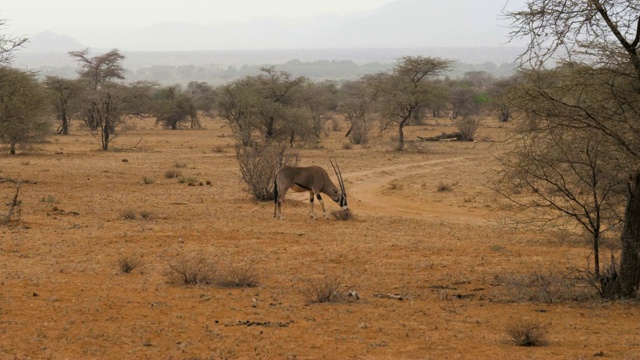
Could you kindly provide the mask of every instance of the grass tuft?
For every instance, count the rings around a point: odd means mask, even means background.
[[[547,332],[547,327],[540,323],[529,320],[522,320],[508,324],[505,330],[515,345],[527,347],[542,346],[547,344],[546,338]]]

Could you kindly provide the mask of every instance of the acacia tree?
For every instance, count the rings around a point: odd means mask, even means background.
[[[57,132],[63,135],[68,135],[71,116],[77,110],[78,104],[77,105],[83,87],[80,81],[72,79],[67,79],[56,76],[48,76],[44,81],[44,85],[49,92],[52,104],[56,111],[56,118],[62,122]]]
[[[4,66],[0,66],[0,141],[9,144],[9,154],[16,154],[16,145],[32,143],[44,139],[50,130],[51,124],[47,117],[49,109],[46,94],[41,84],[39,84],[34,73],[19,70]]]
[[[307,139],[313,136],[313,129],[309,112],[303,107],[304,92],[307,79],[303,77],[293,78],[289,73],[277,71],[272,67],[268,68],[262,68],[261,74],[254,76],[248,76],[230,83],[223,87],[220,92],[217,104],[220,113],[229,123],[234,133],[243,144],[249,144],[252,132],[260,134],[261,138],[268,142],[274,142],[288,141],[291,146],[295,140],[296,136]]]
[[[217,94],[214,88],[205,82],[190,81],[187,85],[185,93],[191,100],[197,112],[202,112],[206,116],[213,116],[213,112]],[[200,127],[199,121],[197,124],[192,124],[192,128]]]
[[[362,144],[367,142],[367,136],[370,126],[367,116],[371,111],[377,96],[377,88],[375,85],[375,75],[366,76],[354,81],[348,81],[341,85],[338,107],[339,111],[344,114],[346,119],[349,123],[349,127],[345,135],[353,144]]]
[[[116,123],[116,119],[111,116],[100,111],[100,107],[104,105],[106,110],[108,110],[109,94],[102,91],[105,84],[114,81],[124,79],[124,69],[120,62],[125,58],[116,48],[104,54],[90,57],[88,48],[80,51],[73,51],[69,52],[70,56],[79,63],[78,76],[85,82],[85,86],[87,90],[84,94],[85,98],[83,102],[86,106],[82,110],[83,119],[88,127],[93,130],[99,130],[101,133],[101,143],[108,148],[108,141],[104,140],[110,138],[110,133],[114,132]]]
[[[330,111],[335,110],[337,106],[337,100],[338,88],[334,82],[326,81],[325,82],[317,83],[308,82],[305,84],[301,102],[302,106],[306,108],[311,116],[313,135],[318,139],[325,131],[325,123],[331,119]]]
[[[120,62],[125,58],[116,48],[104,54],[92,57],[88,56],[88,49],[80,51],[69,52],[70,56],[78,61],[80,65],[78,72],[80,81],[84,84],[83,96],[80,100],[81,104],[81,114],[87,126],[98,131],[102,150],[108,151],[110,143],[116,136],[116,127],[123,124],[127,115],[142,115],[148,108],[149,93],[156,83],[142,81],[127,85],[120,81],[124,79],[124,69]]]
[[[398,139],[397,150],[403,150],[404,144],[404,128],[413,115],[421,106],[426,104],[431,94],[431,85],[429,81],[445,73],[450,67],[453,61],[443,59],[418,56],[414,57],[406,56],[401,58],[390,73],[380,74],[378,83],[379,97],[381,103],[383,116],[398,124]]]
[[[191,128],[200,128],[201,125],[198,119],[198,113],[192,98],[187,95],[177,86],[169,86],[158,90],[154,93],[154,97],[153,113],[157,120],[156,123],[168,129],[175,130],[181,127],[183,123],[189,123]]]
[[[492,108],[498,111],[499,115],[499,120],[502,122],[506,122],[512,118],[512,112],[508,100],[511,90],[517,85],[520,80],[520,76],[517,74],[496,80],[489,87],[487,91],[489,99],[489,103]]]
[[[593,183],[620,183],[629,176],[624,164],[637,164],[640,154],[640,58],[638,51],[640,40],[640,5],[637,1],[589,0],[528,0],[525,9],[506,13],[513,21],[512,38],[526,38],[530,44],[521,58],[523,71],[529,82],[512,99],[516,109],[526,112],[534,124],[542,122],[546,126],[538,128],[548,134],[565,134],[580,133],[582,138],[599,139],[600,155],[609,161],[599,162],[598,170],[592,174]],[[632,182],[629,191],[621,238],[622,246],[621,262],[616,272],[597,279],[602,285],[601,294],[608,297],[635,297],[640,285],[640,221],[638,215],[638,187]],[[546,68],[552,61],[566,65],[548,77]],[[620,164],[617,171],[602,171],[600,166],[608,164],[613,159]],[[572,142],[576,144],[577,135],[560,139],[564,148]],[[585,158],[590,152],[589,148],[577,146],[579,158]],[[531,148],[524,146],[516,150],[527,160]],[[564,177],[577,173],[571,166],[558,173]],[[548,194],[547,189],[540,187],[532,195]],[[573,193],[565,192],[565,201],[570,201]],[[637,178],[638,172],[631,172],[632,178]],[[624,208],[624,203],[617,203],[618,208]],[[578,163],[572,160],[571,165]]]

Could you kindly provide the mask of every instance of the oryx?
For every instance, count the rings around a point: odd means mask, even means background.
[[[308,191],[310,195],[310,203],[311,207],[310,216],[315,219],[314,208],[314,195],[318,199],[323,209],[323,213],[326,219],[327,215],[325,208],[324,203],[320,194],[324,193],[341,206],[343,210],[348,211],[346,193],[344,183],[338,164],[330,160],[332,166],[339,182],[340,190],[336,187],[325,170],[319,166],[299,167],[286,166],[280,169],[276,176],[274,188],[275,199],[274,216],[278,219],[282,219],[281,210],[281,205],[287,191],[291,189],[297,192],[303,192]]]

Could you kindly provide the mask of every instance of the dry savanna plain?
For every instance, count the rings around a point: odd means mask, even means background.
[[[152,119],[130,121],[135,126],[115,139],[109,152],[99,150],[98,139],[76,122],[69,136],[56,136],[14,156],[0,156],[0,179],[23,179],[19,195],[21,206],[9,225],[0,226],[0,359],[201,359],[268,358],[291,359],[539,359],[640,358],[640,307],[637,301],[604,302],[580,278],[590,259],[588,238],[578,232],[504,226],[500,220],[509,217],[509,208],[500,204],[491,189],[501,142],[510,125],[485,118],[476,135],[477,142],[415,142],[404,153],[391,150],[395,129],[373,134],[368,146],[345,146],[344,130],[330,132],[316,145],[299,148],[302,165],[317,165],[330,169],[329,157],[338,159],[345,181],[353,219],[309,218],[307,194],[287,194],[282,221],[273,218],[273,204],[254,201],[241,180],[230,129],[220,120],[204,119],[204,130],[166,130],[155,126]],[[191,262],[217,274],[237,273],[251,279],[252,287],[231,287],[215,281],[187,285],[180,281],[180,269]],[[406,127],[408,140],[454,131],[448,119],[427,119],[424,124]],[[529,325],[540,346],[516,346],[512,335],[515,328]],[[6,213],[17,184],[5,180],[0,185],[0,213]],[[330,302],[316,302],[314,289],[332,288]],[[339,207],[325,197],[329,212]],[[125,273],[123,263],[134,267]]]

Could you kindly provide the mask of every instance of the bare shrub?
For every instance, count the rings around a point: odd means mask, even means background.
[[[341,122],[337,119],[336,118],[332,118],[330,121],[331,126],[330,124],[331,131],[335,132],[340,131],[342,130],[342,126]]]
[[[181,176],[182,174],[181,172],[177,170],[171,169],[172,170],[167,170],[164,175],[165,175],[165,178],[169,179],[173,178],[177,178]]]
[[[439,192],[445,192],[452,191],[454,186],[458,184],[457,182],[452,184],[446,183],[445,183],[441,181],[438,185],[437,190]]]
[[[142,262],[139,256],[135,254],[126,254],[128,255],[123,255],[119,258],[117,263],[120,270],[124,273],[130,273],[136,268],[140,266]]]
[[[473,141],[476,132],[480,124],[480,120],[474,117],[466,117],[455,123],[455,125],[461,135],[463,141]]]
[[[223,288],[241,288],[256,287],[259,282],[257,271],[255,269],[252,265],[246,265],[228,264],[220,270],[216,281],[216,285]]]
[[[344,221],[351,220],[355,219],[353,212],[349,210],[344,211],[346,210],[339,209],[341,210],[335,210],[331,212],[331,214],[335,219]]]
[[[141,210],[143,211],[140,211],[140,217],[145,220],[149,220],[153,219],[153,214],[149,211],[145,210]]]
[[[283,166],[297,164],[299,160],[299,156],[297,152],[291,152],[286,145],[272,144],[253,144],[255,145],[245,147],[240,145],[236,147],[236,156],[239,164],[242,180],[248,185],[248,189],[257,201],[269,201],[275,199],[274,190],[275,177],[278,170]]]
[[[213,260],[208,255],[197,252],[192,252],[187,254],[183,254],[177,257],[174,261],[169,264],[169,270],[168,275],[170,282],[179,284],[190,285],[195,285],[210,284],[214,283],[217,269]]]
[[[368,137],[369,127],[367,124],[361,121],[356,122],[352,123],[352,127],[349,136],[349,141],[354,144],[364,144],[368,143],[369,139]]]
[[[506,326],[505,330],[512,340],[515,345],[528,347],[537,346],[542,346],[547,344],[546,338],[547,332],[547,327],[543,324],[530,320],[523,319],[512,323]]]
[[[590,287],[585,281],[583,277],[577,276],[572,276],[573,272],[566,274],[559,274],[551,272],[541,273],[543,272],[535,271],[529,274],[513,274],[497,278],[504,283],[508,293],[508,297],[510,301],[517,302],[527,301],[548,303],[548,304],[566,301],[583,301],[593,298],[595,294]]]
[[[137,219],[137,215],[134,209],[125,209],[121,214],[122,218],[126,220],[135,220]]]
[[[155,183],[155,179],[154,179],[150,177],[145,176],[144,178],[143,176],[143,183],[149,185]]]
[[[305,290],[305,295],[309,303],[333,303],[343,301],[347,298],[346,294],[341,289],[342,286],[341,281],[337,276],[326,276],[322,278],[310,281],[307,288]]]
[[[198,179],[192,176],[184,177],[180,176],[182,177],[179,177],[178,182],[181,184],[195,184],[199,182]]]

